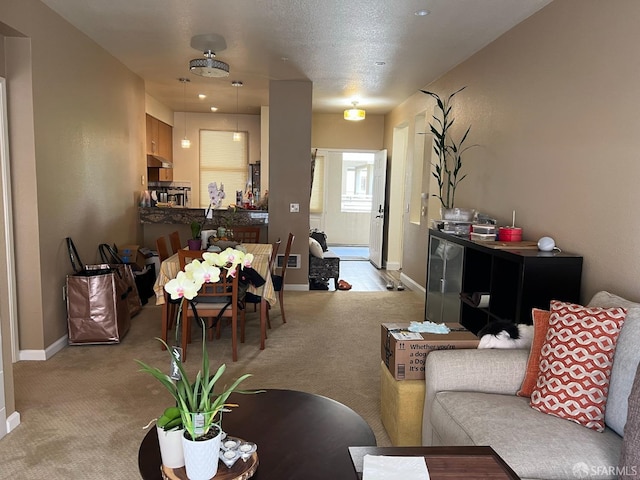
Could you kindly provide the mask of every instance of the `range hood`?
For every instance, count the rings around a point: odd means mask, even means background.
[[[169,160],[165,158],[158,155],[147,154],[147,167],[158,168],[173,168],[173,163]]]

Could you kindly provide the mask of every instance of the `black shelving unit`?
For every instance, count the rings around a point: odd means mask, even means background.
[[[490,321],[503,320],[519,323],[531,323],[531,308],[548,308],[551,300],[579,302],[583,257],[563,252],[541,252],[536,249],[505,249],[495,248],[496,243],[476,242],[432,229],[429,233],[429,263],[427,271],[427,287],[425,319],[436,322],[459,322],[475,334]],[[460,293],[481,293],[490,295],[489,307],[479,308],[460,299]],[[455,250],[462,252],[456,257],[456,268],[447,268],[448,257],[445,252]],[[447,272],[448,278],[444,278],[443,272]],[[438,308],[447,304],[450,308]]]

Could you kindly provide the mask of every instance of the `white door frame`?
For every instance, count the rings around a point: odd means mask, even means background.
[[[9,318],[10,331],[3,333],[11,335],[12,363],[17,362],[18,352],[18,340],[16,286],[15,282],[16,274],[14,256],[13,225],[10,172],[10,162],[8,140],[8,125],[7,106],[6,79],[0,76],[0,192],[4,206],[1,221],[3,225],[5,250],[0,253],[5,259],[7,276],[6,281],[7,289],[6,293],[8,302],[7,307]],[[10,426],[7,420],[6,401],[6,394],[4,386],[5,370],[3,363],[2,344],[2,332],[0,328],[0,388],[0,439],[10,431]],[[12,415],[11,424],[15,423],[17,415]]]

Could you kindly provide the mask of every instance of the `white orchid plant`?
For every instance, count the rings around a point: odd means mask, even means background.
[[[228,407],[238,406],[226,402],[232,392],[247,394],[258,393],[262,391],[246,391],[237,389],[239,384],[252,375],[244,374],[229,387],[217,394],[213,392],[216,382],[220,379],[226,368],[223,363],[214,374],[210,376],[209,361],[205,341],[206,337],[203,327],[202,340],[202,366],[194,382],[190,381],[184,368],[180,356],[161,339],[157,338],[166,348],[179,373],[178,377],[171,377],[159,369],[150,366],[136,359],[142,371],[149,373],[161,383],[172,395],[180,412],[182,422],[191,439],[206,438],[214,425],[220,426],[220,414]],[[176,277],[165,284],[165,289],[170,295],[172,300],[179,300],[178,320],[181,316],[181,311],[184,300],[192,301],[204,283],[217,283],[225,269],[227,276],[237,276],[238,266],[242,269],[251,267],[254,255],[235,249],[229,248],[220,253],[204,252],[202,261],[195,259],[185,266],[184,271],[180,271]]]
[[[195,259],[184,267],[184,271],[180,271],[175,278],[166,283],[164,287],[167,292],[173,301],[182,299],[193,300],[204,283],[215,283],[219,281],[222,270],[226,270],[226,276],[235,276],[237,273],[237,266],[240,265],[242,269],[251,267],[254,257],[252,253],[246,253],[237,249],[228,248],[221,253],[209,252],[204,252],[202,261]]]

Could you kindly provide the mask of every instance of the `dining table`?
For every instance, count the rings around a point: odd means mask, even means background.
[[[269,265],[273,248],[272,244],[252,243],[243,243],[239,245],[248,253],[250,253],[254,256],[251,266],[265,281],[263,285],[258,287],[252,284],[249,284],[247,291],[261,298],[260,307],[260,325],[261,333],[260,348],[261,350],[265,348],[267,318],[267,308],[274,306],[277,302],[277,298],[269,269]],[[177,252],[176,253],[161,262],[159,272],[154,285],[154,291],[156,298],[156,305],[162,305],[166,309],[164,289],[164,285],[172,279],[175,278],[180,270],[180,264]]]

